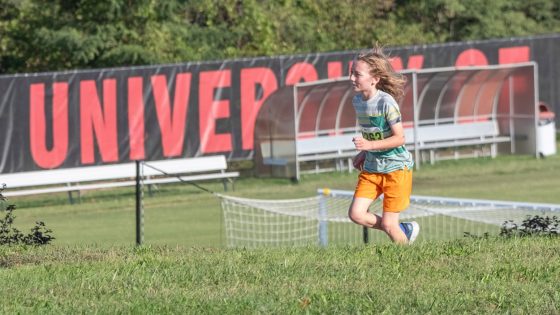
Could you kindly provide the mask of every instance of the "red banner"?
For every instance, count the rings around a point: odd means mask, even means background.
[[[219,62],[177,64],[173,65],[18,75],[0,77],[0,172],[4,173],[123,162],[219,154],[225,154],[230,159],[251,159],[253,152],[253,134],[256,116],[265,99],[280,87],[306,81],[347,76],[350,63],[358,51],[248,59]],[[560,35],[538,37],[409,47],[388,49],[394,66],[397,70],[441,67],[515,63],[533,60],[539,64],[539,98],[554,108],[560,101],[560,80],[557,75],[560,71]]]

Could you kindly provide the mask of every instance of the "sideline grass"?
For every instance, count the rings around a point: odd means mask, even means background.
[[[4,299],[0,308],[2,314],[64,314],[87,313],[116,314],[295,314],[301,313],[324,314],[462,314],[506,313],[511,314],[558,314],[560,310],[560,238],[518,238],[464,239],[451,242],[431,242],[408,247],[385,245],[350,247],[235,250],[202,248],[144,247],[115,247],[108,249],[93,247],[0,248],[0,293]]]
[[[482,158],[440,162],[435,165],[424,164],[414,175],[413,194],[425,195],[553,203],[560,203],[560,156],[556,155],[543,159],[526,156],[500,156],[495,159]],[[54,231],[55,245],[91,245],[107,247],[118,245],[129,245],[134,243],[134,189],[121,189],[83,192],[81,204],[69,205],[66,194],[41,195],[30,197],[9,199],[18,206],[16,224],[24,232],[38,220],[44,221]],[[152,196],[145,196],[145,240],[147,244],[157,245],[206,246],[218,247],[224,245],[220,204],[218,198],[185,184],[162,185]],[[240,178],[236,182],[234,195],[247,197],[276,199],[314,196],[318,188],[328,187],[334,189],[354,190],[357,173],[328,173],[315,175],[307,175],[297,184],[281,179]],[[213,191],[222,192],[221,184],[216,181],[202,184]]]

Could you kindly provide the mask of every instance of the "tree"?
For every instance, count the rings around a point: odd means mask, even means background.
[[[117,0],[107,1],[84,0],[78,1],[53,0],[49,1],[26,0],[16,4],[17,18],[4,28],[9,39],[6,44],[5,56],[9,59],[19,61],[12,63],[2,63],[6,72],[17,71],[23,68],[27,71],[47,71],[77,68],[92,68],[116,66],[137,65],[165,62],[173,57],[165,48],[170,47],[171,37],[168,24],[174,24],[176,15],[174,11],[176,3],[172,1],[161,4],[154,0],[122,1]]]
[[[438,43],[560,32],[560,3],[556,0],[497,0],[493,1],[473,0],[468,2],[457,0],[260,0],[164,0],[0,0],[0,72],[5,73],[46,71],[140,65],[287,54],[351,50],[369,47],[376,41],[389,46]]]

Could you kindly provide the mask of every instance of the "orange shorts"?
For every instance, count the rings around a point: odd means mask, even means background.
[[[383,211],[388,212],[400,212],[404,210],[409,206],[412,189],[412,170],[406,168],[403,170],[399,170],[389,173],[370,173],[362,171],[359,176],[358,182],[356,186],[354,197],[358,197],[367,198],[375,200],[382,194],[384,194],[383,203]]]

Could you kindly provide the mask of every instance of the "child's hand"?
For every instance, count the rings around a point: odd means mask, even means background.
[[[357,150],[371,150],[371,148],[369,148],[370,142],[365,139],[361,136],[357,136],[352,139],[352,140]]]

